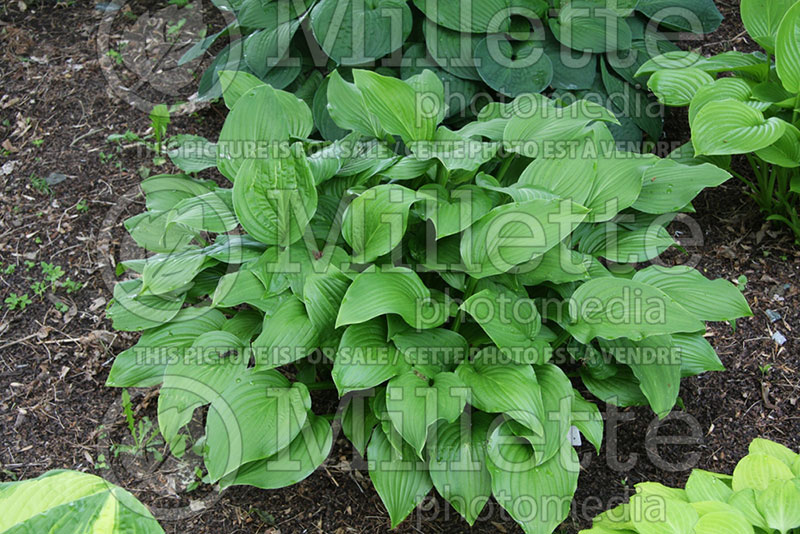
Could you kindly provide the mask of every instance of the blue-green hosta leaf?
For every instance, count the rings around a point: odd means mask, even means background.
[[[338,348],[331,374],[341,397],[351,391],[370,389],[410,369],[410,366],[395,347],[387,341],[386,321],[381,317],[370,321],[349,326],[345,331]]]
[[[693,165],[685,165],[669,160],[662,160],[645,171],[640,195],[633,205],[634,208],[645,213],[658,214],[677,212],[685,208],[705,187],[715,187],[722,184],[731,177],[729,173],[711,164]]]
[[[546,252],[560,243],[586,216],[586,209],[567,200],[547,200],[541,199],[509,204],[494,209],[473,224],[461,240],[460,248],[462,260],[473,277],[482,278],[507,272],[516,266],[525,263]]]
[[[4,511],[0,519],[0,532],[6,533],[19,532],[101,532],[109,534],[135,533],[140,534],[163,534],[163,530],[146,507],[127,491],[91,474],[62,470],[52,470],[34,479],[0,483],[0,505]]]
[[[530,93],[539,93],[548,87],[553,77],[553,66],[549,56],[544,53],[541,45],[542,35],[531,41],[511,41],[505,35],[488,35],[488,36],[477,44],[474,52],[480,77],[493,89],[507,96],[514,97]]]
[[[763,453],[751,453],[740,460],[735,469],[733,475],[732,487],[735,493],[746,489],[751,489],[757,492],[764,492],[774,481],[790,481],[795,478],[791,469],[779,459]]]
[[[461,309],[470,314],[481,326],[500,350],[516,363],[528,363],[543,364],[549,357],[549,345],[538,337],[541,327],[541,318],[533,300],[519,297],[516,293],[498,287],[497,289],[485,289],[471,296],[461,305]]]
[[[234,212],[232,195],[233,191],[229,189],[217,189],[217,190],[183,200],[177,204],[169,213],[167,224],[179,224],[196,230],[217,233],[224,233],[235,229],[238,225],[238,221]]]
[[[451,423],[460,416],[468,399],[469,390],[456,374],[449,372],[440,373],[432,377],[432,384],[413,371],[408,371],[389,380],[386,389],[386,409],[394,427],[402,435],[404,439],[421,458],[428,434],[429,427],[439,420]]]
[[[315,349],[319,344],[321,332],[317,330],[311,321],[302,302],[297,298],[293,296],[283,301],[271,316],[266,318],[260,335],[253,343],[256,369],[273,369],[305,357]]]
[[[317,204],[317,192],[313,176],[305,155],[304,155],[299,144],[293,146],[285,157],[271,157],[264,159],[251,159],[241,162],[233,190],[233,204],[238,219],[243,228],[254,238],[266,244],[276,244],[282,246],[287,246],[299,240],[316,210]]]
[[[742,0],[740,8],[742,21],[750,37],[770,53],[774,53],[779,28],[783,17],[796,2],[796,0]]]
[[[156,327],[168,322],[176,316],[180,310],[186,297],[185,293],[178,295],[140,295],[143,285],[141,279],[117,282],[114,288],[114,300],[107,313],[115,329],[126,331],[138,331]]]
[[[190,347],[197,337],[206,332],[220,329],[225,321],[224,315],[217,310],[208,308],[184,308],[167,323],[144,332],[135,346],[124,351],[117,356],[105,384],[112,387],[148,387],[161,383],[164,369],[171,355],[183,353],[182,349]]]
[[[572,424],[577,427],[583,436],[594,446],[599,455],[604,433],[604,423],[597,404],[585,400],[577,390],[573,390],[572,410],[571,415]]]
[[[327,458],[332,447],[333,437],[331,426],[324,418],[309,413],[306,424],[287,447],[267,458],[242,465],[235,473],[220,480],[220,489],[235,485],[247,485],[267,489],[277,489],[295,484],[311,475]]]
[[[401,241],[405,233],[408,221],[409,207],[419,199],[414,191],[396,184],[383,184],[366,190],[350,203],[344,215],[342,233],[346,241],[353,249],[354,263],[368,263],[383,255],[392,251]]]
[[[184,251],[171,254],[160,254],[147,259],[142,270],[142,286],[140,290],[140,295],[162,295],[185,288],[194,279],[196,275],[208,265],[209,261],[217,263],[208,257],[202,249],[189,249]]]
[[[697,155],[719,155],[748,153],[765,148],[777,142],[784,134],[787,124],[776,116],[766,119],[761,112],[743,103],[732,100],[707,103],[697,114],[692,125],[693,142]]]
[[[173,253],[188,249],[197,232],[188,228],[168,225],[169,211],[147,211],[125,220],[124,225],[130,236],[139,246],[149,251],[159,253]]]
[[[752,313],[746,300],[739,289],[724,279],[710,280],[704,277],[699,271],[687,266],[677,266],[669,268],[658,266],[652,266],[637,272],[632,279],[659,289],[676,301],[694,316],[703,321],[728,321],[741,317],[751,316]]]
[[[367,109],[362,93],[355,85],[344,80],[336,69],[328,76],[327,93],[328,110],[332,120],[341,128],[359,133],[367,137],[383,138],[385,133],[381,127],[379,119]]]
[[[767,70],[766,59],[763,54],[757,53],[748,54],[735,51],[731,51],[706,58],[693,51],[675,50],[670,50],[645,62],[639,67],[634,76],[638,77],[652,74],[663,69],[673,69],[696,68],[711,74],[715,74],[728,71],[747,73],[759,78],[766,78]]]
[[[307,105],[292,94],[276,90],[269,85],[255,87],[239,97],[226,119],[219,136],[217,156],[217,165],[221,173],[233,182],[245,160],[256,158],[263,158],[265,154],[274,156],[280,148],[278,144],[286,142],[292,137],[306,138],[314,128],[311,112]]]
[[[800,525],[800,489],[795,480],[779,480],[770,483],[766,490],[757,496],[757,505],[767,524],[772,529],[776,529],[785,534]]]
[[[432,482],[425,463],[419,460],[411,447],[404,442],[400,453],[392,446],[381,428],[375,428],[367,450],[367,456],[369,464],[369,475],[376,489],[390,516],[392,529],[406,518],[426,496],[432,487]]]
[[[492,479],[492,492],[496,500],[522,527],[526,534],[550,534],[568,515],[572,498],[577,487],[577,482],[580,469],[577,454],[568,442],[562,444],[561,452],[542,465],[536,465],[534,450],[524,441],[514,442],[509,435],[502,435],[506,425],[500,425],[493,433],[488,444],[488,466]]]
[[[211,404],[208,412],[206,426],[206,441],[207,449],[204,460],[211,481],[217,481],[246,463],[267,458],[287,447],[298,434],[306,421],[311,402],[307,388],[301,383],[292,384],[277,371],[255,371],[251,369],[238,380],[229,385]]]
[[[532,431],[541,435],[544,431],[543,423],[546,417],[540,388],[533,367],[526,364],[521,365],[499,361],[497,352],[485,350],[475,356],[472,362],[465,361],[456,369],[456,373],[471,390],[472,396],[470,403],[478,409],[491,413],[503,413],[517,421]]]
[[[686,483],[685,489],[690,502],[714,501],[727,502],[733,492],[728,484],[706,471],[694,469]]]
[[[451,30],[443,26],[438,26],[430,19],[426,19],[423,26],[425,38],[425,45],[428,53],[435,63],[448,72],[459,78],[478,81],[481,79],[476,68],[474,49],[482,38],[481,34],[469,34]]]
[[[653,411],[661,418],[669,414],[676,401],[680,387],[681,369],[680,354],[674,350],[671,335],[656,335],[637,341],[622,338],[611,341],[601,340],[600,344],[604,351],[611,352],[617,361],[630,367],[639,382],[639,386],[647,399]]]
[[[632,34],[627,22],[610,9],[575,0],[562,7],[557,18],[552,18],[548,20],[550,28],[558,40],[566,46],[574,50],[587,51],[598,54],[611,51],[631,49]]]
[[[779,27],[776,40],[775,55],[777,73],[785,89],[794,95],[800,92],[800,6],[796,2],[784,15]]]
[[[724,18],[712,0],[645,0],[639,2],[636,7],[637,11],[647,16],[653,24],[662,24],[670,28],[701,34],[708,34],[716,30]]]
[[[598,56],[593,54],[586,54],[572,50],[558,41],[549,31],[543,44],[545,53],[550,59],[553,69],[553,77],[549,86],[555,89],[562,89],[571,91],[591,89],[597,77],[597,68]]]
[[[679,351],[681,362],[681,373],[682,377],[694,376],[709,371],[721,371],[725,369],[716,352],[709,342],[699,333],[690,334],[680,333],[674,333],[672,338],[675,349]]]
[[[475,411],[468,420],[460,419],[451,423],[440,423],[435,430],[436,439],[429,442],[427,446],[429,461],[429,474],[437,490],[465,519],[470,525],[474,524],[491,495],[491,476],[486,466],[486,446],[493,418],[487,414]]]
[[[431,293],[416,273],[406,268],[389,269],[368,271],[358,274],[342,299],[335,327],[351,324],[361,323],[378,316],[388,314],[398,314],[411,326],[424,327],[422,318],[423,306],[430,305]]]
[[[786,128],[784,134],[772,145],[757,151],[756,155],[765,161],[772,164],[787,168],[795,168],[800,167],[800,129],[789,123],[785,123]]]
[[[699,518],[698,514],[692,506],[686,502],[661,496],[655,499],[653,495],[638,493],[631,498],[631,508],[638,511],[631,514],[631,521],[637,532],[641,534],[691,534],[695,532],[694,528]]]
[[[249,363],[249,355],[245,350],[245,343],[231,333],[216,330],[204,333],[197,338],[190,348],[167,364],[164,370],[163,383],[158,400],[158,418],[159,430],[167,443],[171,443],[179,429],[191,421],[195,408],[211,403],[215,399],[230,385],[243,376]]]
[[[651,76],[647,85],[663,104],[670,106],[688,106],[699,89],[714,82],[714,78],[701,69],[689,67],[681,69],[669,69],[659,70]]]
[[[754,530],[743,515],[734,509],[733,511],[717,512],[712,512],[701,516],[695,525],[693,530],[694,534],[715,534],[721,532],[728,534],[753,534]]]
[[[698,89],[689,106],[689,121],[691,125],[699,112],[705,105],[712,102],[731,99],[747,103],[753,94],[753,83],[748,80],[741,78],[721,78]]]
[[[651,336],[683,332],[689,333],[705,330],[705,325],[670,296],[657,288],[637,281],[611,278],[597,278],[584,283],[572,295],[569,306],[570,324],[566,326],[572,335],[584,344],[597,337],[611,340],[623,337],[638,340]]]
[[[312,10],[310,20],[315,38],[327,55],[340,65],[361,65],[370,63],[400,48],[411,32],[412,22],[411,12],[406,2],[402,0],[381,0],[371,3],[351,1],[321,0]]]
[[[438,106],[444,99],[443,94],[436,95],[432,102],[431,96],[415,89],[411,84],[398,79],[380,75],[372,71],[354,70],[353,74],[356,87],[360,90],[367,109],[377,117],[384,130],[391,134],[400,136],[407,145],[415,141],[431,140],[434,136],[441,110]],[[436,77],[432,72],[428,72],[427,77]],[[429,108],[427,104],[432,103],[435,107]]]
[[[516,0],[465,0],[461,2],[439,2],[435,0],[414,0],[414,4],[425,14],[428,19],[443,27],[465,33],[498,33],[507,31],[509,27],[509,20],[514,13],[529,17],[533,15],[543,16],[548,8],[547,2],[540,0],[532,0],[523,2]]]
[[[422,209],[422,217],[432,222],[436,230],[436,239],[459,233],[469,227],[477,220],[489,212],[492,207],[492,199],[479,187],[472,185],[464,185],[449,191],[437,184],[426,184],[419,189],[418,193],[423,196],[424,202],[417,206]]]

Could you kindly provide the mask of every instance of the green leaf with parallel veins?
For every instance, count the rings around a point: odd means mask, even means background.
[[[712,0],[647,0],[638,2],[636,9],[651,19],[652,24],[663,24],[668,27],[682,31],[692,32],[698,34],[708,34],[716,30],[724,18]]]
[[[759,510],[764,517],[768,526],[772,529],[776,529],[785,534],[800,525],[800,489],[795,480],[781,480],[772,482],[757,498],[757,505]]]
[[[705,105],[712,102],[731,99],[746,103],[749,101],[753,93],[753,83],[748,80],[740,78],[721,78],[698,89],[689,106],[689,121],[691,125],[699,112]]]
[[[429,442],[427,446],[429,461],[429,474],[437,490],[465,519],[470,525],[474,524],[491,495],[491,477],[486,465],[486,445],[493,417],[476,411],[468,421],[460,420],[450,423],[440,423],[435,430],[436,439]]]
[[[260,301],[264,301],[275,295],[266,288],[251,269],[247,268],[243,268],[238,271],[226,274],[220,278],[212,297],[212,307],[233,307],[245,303],[256,303]]]
[[[722,532],[729,534],[753,534],[754,530],[752,526],[746,522],[746,518],[735,510],[734,511],[714,512],[702,515],[694,526],[693,530],[694,534],[716,534]]]
[[[699,89],[714,82],[714,78],[702,70],[692,67],[680,69],[664,69],[653,74],[648,81],[648,87],[658,97],[659,101],[669,106],[688,106]]]
[[[322,0],[312,10],[310,19],[315,39],[328,56],[341,65],[363,65],[382,57],[400,48],[410,34],[412,25],[412,14],[405,0],[380,0],[369,3],[352,1]]]
[[[333,121],[341,128],[357,132],[367,137],[383,138],[385,133],[381,127],[379,119],[367,109],[362,93],[355,85],[344,80],[338,71],[332,71],[327,80],[327,108]]]
[[[367,444],[372,434],[373,429],[380,422],[373,410],[371,405],[374,398],[363,395],[352,395],[348,400],[342,412],[341,421],[342,430],[353,446],[362,456],[365,456]],[[385,397],[385,390],[379,389],[379,395]]]
[[[413,371],[408,371],[389,380],[386,389],[386,409],[394,427],[420,457],[426,442],[429,427],[440,419],[450,423],[456,420],[461,414],[468,399],[468,389],[455,373],[447,372],[440,373],[432,377],[432,384]]]
[[[332,447],[333,439],[333,433],[330,424],[323,418],[309,413],[306,424],[292,441],[288,447],[263,460],[259,460],[242,465],[232,476],[223,478],[220,482],[220,489],[235,485],[246,485],[258,487],[264,489],[276,489],[296,484],[311,475],[325,460],[328,456]]]
[[[569,442],[568,435],[572,423],[571,419],[574,396],[570,380],[560,368],[553,364],[535,365],[534,367],[538,382],[541,389],[545,416],[544,425],[544,433],[540,435],[525,433],[526,438],[532,446],[535,452],[537,465],[541,465],[555,456],[563,444]]]
[[[185,172],[198,172],[216,166],[216,144],[210,142],[203,137],[195,135],[183,134],[171,136],[167,142],[168,154],[173,164]]]
[[[220,189],[201,195],[180,201],[169,214],[167,224],[179,224],[197,230],[218,233],[224,233],[235,229],[238,225],[238,221],[234,212],[232,196],[233,191],[229,189]]]
[[[558,18],[552,18],[548,20],[550,28],[560,42],[571,49],[596,53],[602,53],[610,51],[631,49],[632,34],[627,22],[610,9],[597,7],[589,2],[580,2],[576,0],[563,7],[559,12]]]
[[[350,203],[344,215],[342,233],[346,241],[353,249],[354,263],[368,263],[393,250],[401,241],[405,233],[408,221],[408,213],[410,206],[419,200],[415,192],[397,184],[383,184],[366,190]]]
[[[526,286],[536,286],[546,282],[557,284],[586,280],[590,278],[584,255],[567,247],[562,242],[559,245],[549,250],[545,254],[517,267],[514,271],[520,283]]]
[[[259,371],[249,370],[241,379],[231,384],[210,404],[206,424],[206,442],[207,450],[204,460],[211,481],[217,481],[246,463],[267,458],[288,446],[299,433],[306,421],[311,402],[307,388],[301,383],[290,384],[288,380],[276,371]]]
[[[657,496],[638,493],[631,498],[631,508],[641,512],[631,514],[631,521],[637,532],[641,534],[693,534],[695,525],[699,518],[698,514],[690,504],[679,500]]]
[[[407,517],[426,496],[432,487],[432,482],[425,464],[419,460],[411,447],[403,441],[402,454],[398,454],[390,443],[382,429],[376,427],[367,449],[367,456],[369,464],[369,475],[375,487],[391,518],[391,528],[395,527]]]
[[[742,21],[750,37],[770,53],[774,53],[779,28],[784,16],[796,2],[796,0],[742,0],[740,7]]]
[[[255,367],[260,370],[273,369],[305,357],[318,346],[321,333],[315,328],[306,312],[306,308],[300,300],[293,296],[283,301],[271,317],[266,317],[261,335],[252,343],[255,359]]]
[[[723,279],[709,280],[696,270],[686,266],[677,266],[669,268],[658,266],[652,266],[637,272],[632,279],[659,289],[676,301],[694,316],[703,321],[728,321],[741,317],[751,316],[752,313],[746,300],[739,289],[731,283]]]
[[[410,365],[403,360],[402,356],[391,343],[387,342],[386,322],[382,317],[370,321],[349,326],[345,331],[338,348],[331,374],[341,397],[351,391],[370,389],[410,369]]]
[[[597,405],[594,403],[586,401],[583,397],[577,390],[573,390],[574,398],[573,396],[571,418],[572,422],[589,442],[593,444],[599,455],[604,433],[604,425],[602,416]]]
[[[253,237],[263,243],[287,246],[299,240],[302,236],[317,207],[317,192],[312,173],[306,158],[299,144],[293,146],[288,156],[279,158],[251,159],[241,162],[233,190],[233,202],[236,214],[242,227]]]
[[[438,26],[430,19],[426,19],[423,26],[425,38],[425,45],[428,53],[435,63],[448,72],[459,78],[477,81],[481,79],[476,68],[475,56],[474,51],[477,44],[482,39],[482,35],[457,32],[442,26]]]
[[[185,174],[163,174],[150,177],[142,181],[140,186],[145,195],[147,209],[156,212],[168,211],[174,208],[180,201],[213,191],[217,186],[213,181],[194,179]]]
[[[795,168],[800,167],[800,129],[789,123],[785,123],[786,128],[784,134],[772,145],[755,152],[758,157],[769,163],[787,168]]]
[[[784,15],[779,27],[777,35],[775,51],[776,71],[785,89],[794,95],[800,92],[800,5],[796,2]]]
[[[540,0],[529,0],[524,2],[517,0],[464,0],[460,2],[439,2],[435,0],[414,0],[414,4],[425,14],[428,19],[446,28],[466,33],[500,33],[508,30],[510,17],[516,13],[529,17],[534,14],[542,17],[548,8],[547,2]]]
[[[456,369],[456,373],[472,391],[471,404],[481,410],[491,413],[504,413],[539,435],[544,432],[543,422],[545,418],[544,408],[541,391],[534,369],[529,365],[508,364],[492,361],[496,355],[483,350],[470,362],[465,361]]]
[[[158,418],[159,430],[167,443],[171,443],[179,429],[191,421],[195,408],[211,403],[231,384],[244,375],[249,362],[249,354],[245,350],[245,343],[232,334],[220,331],[210,331],[199,336],[187,351],[167,364],[164,370],[163,384],[158,399]]]
[[[339,309],[350,283],[350,279],[340,272],[334,272],[323,274],[312,274],[305,281],[303,292],[303,297],[309,317],[316,330],[320,332],[325,332],[334,328]]]
[[[681,373],[682,377],[694,376],[709,371],[721,371],[725,369],[716,352],[709,342],[699,333],[690,334],[676,333],[672,335],[673,344],[676,350],[680,351],[681,365]]]
[[[526,41],[512,41],[503,35],[489,35],[475,46],[475,56],[479,75],[491,88],[507,96],[514,97],[530,93],[539,93],[548,87],[553,78],[553,65],[549,56],[543,52],[541,41],[544,36],[538,36],[538,40]]]
[[[102,532],[106,534],[120,534],[134,532],[138,534],[163,534],[164,532],[147,508],[128,492],[99,477],[90,474],[64,470],[51,470],[34,479],[0,483],[0,505],[4,511],[0,519],[0,532],[6,533],[21,532],[41,533],[48,532]]]
[[[791,481],[794,477],[792,470],[783,462],[775,457],[760,453],[751,453],[741,459],[734,470],[732,486],[735,493],[745,489],[752,489],[758,492],[763,492],[775,481],[787,480]]]
[[[125,220],[124,225],[130,236],[139,246],[149,251],[159,253],[173,253],[185,250],[191,246],[190,242],[194,239],[196,232],[187,228],[175,226],[168,226],[169,211],[147,211]]]
[[[435,328],[421,331],[410,329],[392,336],[392,340],[397,348],[402,354],[403,360],[411,364],[415,370],[430,378],[442,372],[453,370],[457,364],[467,358],[469,354],[469,345],[465,338],[456,332],[442,328]]]
[[[488,466],[492,479],[492,491],[495,498],[523,528],[526,534],[550,534],[568,515],[572,498],[577,487],[578,474],[580,469],[577,454],[568,442],[562,444],[561,452],[542,465],[536,465],[534,451],[526,443],[513,440],[512,436],[502,434],[506,425],[501,425],[493,433],[488,444]]]
[[[579,157],[574,159],[562,157],[541,157],[534,160],[521,174],[517,183],[545,189],[564,199],[568,199],[577,204],[583,205],[590,195],[597,170],[597,158],[591,157]],[[588,138],[581,144],[590,142]]]
[[[586,216],[586,209],[569,201],[560,200],[533,200],[521,203],[508,204],[494,209],[473,224],[462,238],[460,246],[461,256],[471,276],[482,278],[503,273],[546,252],[560,243]]]
[[[743,103],[732,100],[708,103],[698,113],[692,125],[693,142],[697,155],[719,155],[748,153],[768,147],[778,141],[784,134],[787,123],[776,117],[765,119],[761,112]]]
[[[508,290],[501,289],[498,285],[498,289],[485,289],[471,296],[462,304],[461,309],[470,314],[481,326],[500,350],[508,353],[516,363],[530,363],[543,364],[549,357],[549,346],[537,338],[541,328],[541,318],[533,300],[521,297]]]
[[[633,204],[634,208],[645,213],[656,214],[675,212],[679,211],[688,205],[704,188],[719,186],[731,177],[729,173],[711,164],[693,165],[683,165],[671,160],[662,160],[645,171],[641,192],[637,201]]]
[[[362,323],[377,316],[394,313],[400,315],[409,325],[417,327],[422,326],[421,314],[424,303],[431,301],[431,293],[416,273],[406,268],[389,269],[368,271],[358,274],[343,297],[336,323],[336,327],[349,324]]]
[[[784,462],[787,466],[791,467],[797,463],[800,458],[800,454],[795,453],[785,446],[763,438],[755,438],[750,444],[748,448],[748,452],[754,454],[765,454],[776,458]]]
[[[595,256],[602,257],[617,263],[641,263],[656,258],[676,243],[664,227],[659,225],[652,225],[647,227],[629,231],[621,230],[609,235],[601,248],[590,253]]]
[[[635,406],[646,406],[649,402],[640,389],[638,381],[629,367],[616,365],[610,367],[616,370],[615,374],[606,378],[595,377],[587,370],[582,368],[580,372],[583,383],[592,394],[604,402],[620,407]]]
[[[207,264],[209,259],[203,250],[197,249],[190,249],[176,253],[153,256],[147,259],[144,266],[141,279],[143,284],[140,290],[140,295],[161,295],[185,288]]]
[[[235,71],[220,71],[218,75],[222,89],[222,94],[226,107],[231,110],[239,99],[253,89],[259,87],[268,85],[257,77],[247,72],[237,70]]]
[[[138,331],[159,326],[171,320],[178,314],[186,297],[185,293],[178,295],[140,295],[143,285],[141,279],[117,282],[114,288],[114,300],[107,313],[115,329],[126,331]]]
[[[467,138],[450,130],[444,126],[440,126],[437,130],[433,140],[412,143],[410,147],[418,159],[425,160],[438,159],[448,171],[465,170],[474,172],[482,165],[494,157],[499,147],[496,143],[485,143]]]
[[[492,209],[492,199],[480,188],[473,185],[465,185],[449,191],[437,184],[426,184],[417,191],[423,196],[424,204],[417,205],[422,209],[422,217],[431,221],[436,229],[436,238],[440,239],[444,237],[460,233]]]
[[[694,469],[686,483],[686,492],[690,502],[714,501],[727,502],[733,492],[729,485],[708,472],[696,469]]]
[[[435,133],[440,111],[438,107],[432,110],[423,105],[431,96],[415,90],[408,82],[380,75],[374,72],[354,69],[353,74],[356,87],[361,91],[366,108],[377,117],[384,130],[391,134],[400,136],[407,145],[415,141],[431,140]],[[439,102],[443,99],[443,95],[437,95],[435,100]]]
[[[269,79],[269,75],[277,73],[279,69],[286,68],[281,62],[286,59],[292,39],[300,26],[300,20],[287,20],[276,25],[276,26],[255,31],[246,37],[244,41],[243,57],[250,70],[260,78]]]
[[[613,340],[624,336],[637,341],[650,336],[683,332],[696,332],[705,330],[704,323],[691,314],[676,301],[658,288],[636,281],[611,278],[596,278],[581,285],[573,294],[570,300],[569,311],[571,324],[565,326],[573,336],[584,344],[597,337]],[[632,305],[632,299],[636,299],[639,305]]]

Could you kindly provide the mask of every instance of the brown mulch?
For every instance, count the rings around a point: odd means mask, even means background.
[[[12,170],[0,173],[0,300],[27,293],[33,301],[23,310],[0,309],[0,481],[31,477],[56,468],[78,469],[113,479],[153,508],[183,510],[192,502],[198,511],[183,519],[161,522],[167,532],[228,533],[326,532],[339,534],[387,532],[389,520],[356,453],[340,437],[326,465],[297,486],[275,491],[236,487],[217,496],[204,485],[191,494],[180,491],[192,477],[182,465],[160,464],[149,457],[125,460],[123,452],[116,459],[108,443],[130,439],[119,411],[120,391],[103,385],[114,356],[135,342],[137,336],[113,331],[104,313],[112,292],[113,266],[130,246],[120,222],[143,209],[143,199],[130,196],[145,173],[168,172],[152,163],[152,154],[135,147],[117,150],[105,137],[130,130],[142,135],[149,126],[146,114],[110,96],[97,51],[96,34],[101,15],[91,2],[34,2],[23,13],[15,0],[0,9],[0,140],[3,144],[0,166]],[[744,292],[755,316],[738,322],[735,330],[723,323],[710,326],[710,337],[728,371],[682,380],[681,398],[685,408],[661,425],[646,408],[609,411],[618,424],[609,424],[605,444],[598,457],[586,443],[578,450],[584,462],[572,517],[564,524],[564,532],[576,532],[589,518],[628,495],[639,480],[656,480],[672,485],[683,485],[692,467],[730,472],[752,438],[763,435],[800,451],[800,345],[793,330],[800,328],[800,253],[786,232],[766,225],[739,183],[732,181],[697,198],[695,220],[673,225],[672,230],[687,252],[670,256],[673,261],[691,261],[710,278],[748,279]],[[396,530],[401,533],[462,533],[468,527],[440,497],[429,500]],[[720,30],[707,38],[703,52],[714,53],[727,49],[753,50],[738,20],[738,1],[717,1],[728,19]],[[172,119],[170,133],[193,133],[214,139],[225,114],[217,107]],[[39,297],[31,286],[43,280],[40,261],[60,266],[69,278],[84,285],[77,292],[48,288]],[[504,511],[492,500],[472,532],[520,532]],[[145,392],[134,396],[138,416],[155,417],[155,395]],[[692,443],[652,445],[654,436],[696,436]],[[679,116],[670,118],[669,135],[678,140],[687,134]],[[781,346],[771,339],[777,331],[788,340]],[[331,395],[317,394],[322,403],[332,403]]]

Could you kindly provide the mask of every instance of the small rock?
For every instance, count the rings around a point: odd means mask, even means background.
[[[765,313],[772,323],[774,323],[778,321],[782,318],[781,314],[775,311],[776,310],[767,309]]]
[[[51,172],[45,179],[46,183],[49,185],[56,185],[66,180],[67,179],[67,175],[60,173],[55,172]]]
[[[784,345],[785,344],[787,340],[785,336],[779,331],[775,331],[771,336],[774,341],[780,346]]]

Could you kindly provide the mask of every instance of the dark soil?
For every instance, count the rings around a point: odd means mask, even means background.
[[[144,135],[149,123],[146,114],[110,96],[95,43],[101,15],[91,2],[31,3],[23,13],[15,0],[0,10],[0,124],[4,171],[0,175],[0,286],[0,300],[27,293],[32,301],[23,310],[4,305],[0,317],[0,480],[28,478],[59,467],[98,473],[129,489],[149,506],[173,512],[160,514],[166,532],[229,533],[281,532],[372,533],[388,531],[388,518],[359,459],[343,438],[338,439],[327,463],[304,482],[277,492],[235,487],[219,495],[203,485],[191,494],[183,491],[193,478],[191,462],[158,464],[151,454],[115,456],[111,443],[131,443],[120,407],[120,391],[103,386],[114,355],[132,344],[137,336],[113,331],[104,313],[111,296],[114,263],[127,253],[121,221],[143,209],[142,199],[134,195],[145,166],[151,173],[168,172],[151,164],[152,154],[136,147],[116,151],[105,136],[130,130]],[[748,279],[744,292],[755,316],[738,322],[734,332],[728,324],[712,324],[708,335],[728,370],[682,381],[683,409],[659,426],[648,409],[609,410],[606,443],[598,457],[586,443],[579,450],[584,463],[572,516],[563,526],[566,533],[587,526],[589,518],[629,495],[637,481],[656,480],[671,485],[683,485],[692,467],[730,472],[754,436],[768,437],[800,451],[800,345],[793,332],[800,328],[800,253],[784,231],[767,226],[739,183],[733,181],[701,195],[695,203],[697,214],[671,228],[687,252],[670,254],[669,261],[692,262],[710,278]],[[467,524],[438,496],[425,502],[396,532],[461,533]],[[738,1],[718,1],[728,21],[703,44],[703,52],[714,53],[729,49],[752,50],[738,20]],[[173,119],[170,131],[215,137],[225,113],[216,107]],[[69,278],[84,285],[77,291],[49,287],[38,297],[30,285],[43,280],[40,261],[60,266]],[[519,532],[518,526],[492,501],[471,532]],[[156,391],[133,394],[137,417],[155,417]],[[671,140],[687,140],[686,128],[680,116],[671,116],[667,131]],[[655,444],[654,436],[695,436],[678,444]],[[40,181],[55,172],[65,179],[45,188]],[[772,339],[779,333],[788,340],[781,346]],[[336,401],[319,393],[325,404]]]

